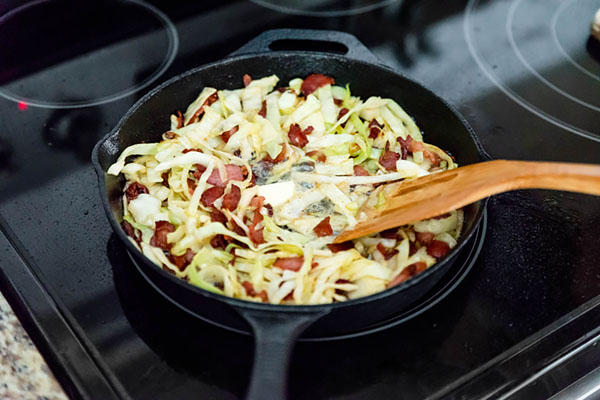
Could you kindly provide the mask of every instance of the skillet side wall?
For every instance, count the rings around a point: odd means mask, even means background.
[[[400,76],[386,67],[350,60],[341,56],[312,53],[274,53],[235,57],[200,68],[175,80],[144,98],[138,108],[128,115],[118,132],[99,147],[98,159],[104,171],[115,161],[123,149],[135,143],[159,141],[162,133],[170,128],[169,115],[179,110],[184,111],[206,85],[222,89],[234,89],[242,87],[242,76],[247,73],[256,78],[277,74],[280,79],[279,86],[286,86],[289,80],[296,77],[303,77],[311,73],[321,73],[334,77],[338,85],[350,84],[351,92],[365,99],[372,95],[393,98],[414,118],[424,133],[424,139],[452,153],[461,166],[481,161],[479,151],[469,130],[459,116],[452,111],[440,98],[418,84]],[[324,309],[331,308],[331,312],[308,329],[307,336],[324,336],[355,331],[377,322],[401,311],[412,304],[433,287],[451,267],[456,253],[423,273],[423,279],[415,278],[415,282],[390,295],[374,296],[371,301],[339,307],[320,306]],[[228,299],[216,299],[196,290],[190,290],[184,282],[174,279],[166,279],[163,272],[135,251],[135,256],[146,273],[155,284],[184,306],[219,324],[250,332],[247,324],[228,304]],[[120,197],[123,182],[121,178],[107,176],[105,183],[114,220],[120,221],[122,213]],[[459,244],[463,243],[480,220],[483,205],[481,201],[466,208],[464,232]],[[128,241],[120,229],[117,234],[121,240]],[[277,307],[278,311],[286,309],[296,307]]]

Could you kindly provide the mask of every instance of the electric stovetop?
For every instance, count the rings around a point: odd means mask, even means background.
[[[187,69],[221,59],[263,31],[274,28],[311,28],[352,32],[386,64],[424,83],[456,106],[474,128],[491,158],[569,161],[600,163],[600,44],[589,37],[589,26],[600,0],[482,0],[234,1],[30,1],[4,0],[0,6],[0,287],[69,395],[74,398],[123,399],[232,399],[244,397],[252,358],[252,338],[229,332],[192,318],[161,297],[140,277],[108,225],[99,200],[95,175],[89,161],[92,148],[138,98],[154,86]],[[496,196],[489,203],[487,214],[454,273],[412,311],[354,336],[319,342],[299,342],[295,349],[290,376],[291,399],[485,398],[514,396],[522,398],[570,397],[595,391],[600,382],[600,353],[596,344],[600,332],[600,199],[591,196],[531,189]]]

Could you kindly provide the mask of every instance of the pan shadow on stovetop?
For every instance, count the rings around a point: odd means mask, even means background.
[[[461,316],[467,295],[451,293],[441,304],[414,320],[383,332],[359,338],[319,343],[309,342],[298,343],[294,352],[290,377],[290,398],[295,399],[309,398],[313,399],[328,398],[343,394],[358,394],[370,391],[375,383],[386,382],[373,395],[379,398],[381,388],[397,389],[405,386],[405,391],[421,397],[427,393],[432,379],[445,379],[450,374],[459,376],[467,372],[454,363],[435,358],[442,353],[443,341],[452,336],[452,328]],[[144,280],[130,260],[122,245],[113,234],[106,247],[112,267],[116,289],[126,318],[137,336],[151,349],[155,356],[150,362],[161,363],[156,367],[160,372],[161,379],[176,381],[182,386],[181,393],[189,393],[189,381],[199,381],[204,385],[215,386],[231,395],[241,398],[246,389],[253,353],[253,342],[251,337],[230,332],[201,321],[181,310],[160,295]],[[145,380],[149,386],[155,379],[155,372],[141,378],[138,384],[142,398],[147,392],[143,390]],[[163,396],[173,396],[172,385],[166,384]],[[415,382],[415,368],[419,371],[419,380]],[[132,366],[127,364],[123,369],[130,370]],[[154,391],[155,398],[161,398]]]

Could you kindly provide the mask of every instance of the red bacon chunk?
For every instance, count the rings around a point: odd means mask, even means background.
[[[260,297],[263,302],[267,302],[268,300],[268,296],[265,290],[263,290],[260,292],[256,292],[251,282],[246,281],[242,283],[242,284],[248,296],[253,297]]]
[[[177,111],[177,126],[176,128],[178,129],[182,127],[183,127],[183,125],[184,119],[182,114],[181,111]]]
[[[209,207],[211,207],[216,200],[222,196],[224,192],[224,187],[215,186],[208,189],[203,192],[200,200],[204,206]]]
[[[247,87],[252,81],[252,79],[249,74],[244,74],[243,77],[243,82],[245,87]]]
[[[390,239],[398,239],[399,235],[398,234],[398,230],[397,228],[393,228],[391,229],[385,230],[380,232],[380,236],[383,238]]]
[[[302,267],[304,261],[304,257],[300,256],[301,257],[278,258],[273,265],[276,267],[286,270],[297,271]]]
[[[330,224],[330,218],[329,216],[320,221],[313,229],[315,233],[316,233],[318,237],[330,236],[334,233]]]
[[[174,225],[167,221],[157,221],[156,223],[154,235],[151,237],[150,244],[155,247],[158,247],[164,250],[169,250],[171,246],[167,241],[167,235],[175,230]]]
[[[341,109],[340,110],[338,116],[338,120],[342,119],[349,111],[347,108],[343,108]]]
[[[141,194],[148,194],[149,192],[147,188],[143,185],[137,182],[132,182],[127,188],[125,192],[126,197],[128,201],[134,200],[135,199]]]
[[[433,239],[434,238],[434,234],[430,232],[415,232],[416,240],[420,242],[423,245],[429,245]]]
[[[410,265],[403,269],[401,273],[392,280],[386,287],[389,288],[397,285],[409,279],[415,275],[425,270],[427,265],[423,262],[417,262]]]
[[[385,168],[390,171],[395,171],[396,169],[396,161],[402,157],[398,153],[391,151],[387,151],[380,157],[379,161],[381,165]]]
[[[181,271],[185,270],[185,269],[192,261],[195,255],[195,253],[189,249],[188,248],[184,254],[180,256],[170,255],[170,259],[178,268]]]
[[[380,125],[376,119],[373,119],[369,124],[368,126],[369,130],[369,138],[376,139],[380,131],[383,127],[383,125]]]
[[[275,159],[273,159],[267,154],[263,160],[266,162],[274,164],[284,161],[286,153],[286,147],[282,145],[282,149]]]
[[[258,113],[261,117],[266,118],[266,111],[267,113],[266,106],[266,100],[262,102],[262,106],[259,112]]]
[[[218,169],[214,169],[209,177],[207,181],[210,184],[217,186],[224,187],[229,180],[242,181],[244,180],[242,167],[234,164],[225,164],[226,173],[226,177],[225,181],[222,181]]]
[[[432,240],[428,246],[427,247],[427,252],[429,255],[438,259],[444,256],[449,252],[450,248],[448,244],[446,242],[437,240]]]
[[[222,140],[226,143],[227,143],[231,136],[236,133],[239,129],[239,127],[237,126],[235,126],[229,130],[222,133],[221,136]]]
[[[210,216],[212,222],[219,222],[223,224],[227,224],[227,217],[218,209],[214,207],[213,207],[211,211]]]
[[[205,106],[209,106],[211,105],[218,100],[218,93],[216,92],[209,97],[208,97],[202,105],[192,116],[188,122],[187,126],[188,125],[199,121],[200,117],[204,114],[205,110],[204,111]]]
[[[398,250],[394,249],[387,249],[382,243],[378,243],[376,247],[377,247],[378,251],[383,255],[386,261],[390,259],[399,252]]]
[[[322,74],[311,74],[306,77],[301,86],[301,92],[306,96],[312,93],[319,88],[328,84],[333,85],[335,82],[333,78],[326,76]]]
[[[235,210],[240,200],[241,196],[241,191],[239,187],[235,185],[232,185],[229,193],[225,194],[224,198],[223,199],[223,207],[226,209],[231,211]]]
[[[171,131],[167,131],[164,135],[166,139],[174,139],[179,136],[175,133]]]
[[[226,248],[228,243],[224,235],[220,234],[216,234],[210,241],[210,245],[214,248],[217,249],[219,248],[224,249]]]
[[[294,124],[290,126],[288,134],[291,143],[296,146],[303,148],[308,142],[307,135],[313,133],[311,132],[315,129],[311,126],[308,127],[303,131],[298,124]]]
[[[339,243],[335,243],[327,244],[327,247],[334,253],[347,250],[354,248],[354,245],[352,241],[346,241],[348,242]]]
[[[122,221],[121,226],[128,236],[132,237],[138,244],[140,243],[142,239],[140,231],[135,229],[130,223],[126,221]]]
[[[355,165],[353,168],[354,174],[356,176],[370,176],[370,173],[363,167],[359,165]]]

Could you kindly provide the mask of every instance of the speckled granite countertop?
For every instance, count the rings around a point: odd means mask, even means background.
[[[30,399],[43,400],[67,400],[66,396],[49,369],[46,363],[19,322],[5,298],[0,294],[0,400],[26,400]]]

